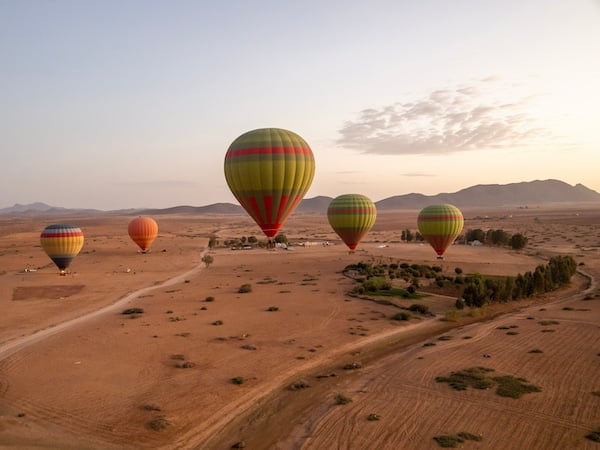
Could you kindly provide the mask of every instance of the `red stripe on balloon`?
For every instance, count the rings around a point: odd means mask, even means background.
[[[83,236],[83,232],[79,231],[81,232],[64,232],[46,233],[42,233],[41,236],[42,238],[46,238],[67,237],[78,237]]]
[[[437,221],[442,220],[459,219],[459,220],[463,219],[463,215],[447,215],[443,216],[420,216],[418,217],[418,221]]]
[[[260,155],[267,154],[297,154],[312,155],[312,150],[309,148],[285,147],[282,146],[278,147],[267,147],[249,148],[233,149],[229,150],[226,154],[225,159],[228,159],[240,156]]]

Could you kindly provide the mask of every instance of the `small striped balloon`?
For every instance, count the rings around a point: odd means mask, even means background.
[[[327,215],[330,225],[343,241],[351,250],[355,249],[362,238],[372,227],[375,222],[377,213],[375,204],[366,196],[359,194],[344,194],[333,199],[328,208]]]
[[[311,185],[315,170],[315,163],[312,151],[304,139],[291,131],[275,128],[264,128],[250,131],[243,134],[233,141],[225,155],[224,170],[227,184],[240,204],[260,227],[268,239],[276,236],[286,219],[301,201]]]
[[[40,238],[42,247],[47,254],[60,270],[60,274],[64,275],[66,270],[83,246],[84,241],[84,237],[80,228],[76,226],[67,224],[54,224],[46,227],[42,232]]]
[[[149,217],[144,217],[140,216],[130,221],[128,225],[128,233],[131,239],[139,246],[143,253],[147,252],[150,246],[156,238],[158,233],[158,226],[155,220]]]
[[[464,219],[460,210],[454,206],[449,204],[442,204],[440,205],[430,205],[423,209],[418,216],[417,223],[420,232],[428,243],[430,244],[438,255],[438,258],[442,258],[446,250],[454,241],[461,232],[464,224]]]

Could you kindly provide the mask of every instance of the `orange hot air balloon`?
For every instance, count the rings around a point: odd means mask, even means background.
[[[128,232],[130,237],[141,249],[143,253],[147,253],[150,246],[158,235],[158,225],[152,218],[139,216],[131,221],[128,226]]]

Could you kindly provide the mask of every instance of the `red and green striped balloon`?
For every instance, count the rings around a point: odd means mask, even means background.
[[[290,131],[276,128],[264,128],[247,132],[235,139],[226,153],[224,167],[226,181],[232,192],[241,205],[260,227],[268,238],[276,236],[286,219],[300,202],[308,190],[314,177],[315,163],[313,154],[308,144],[298,135]]]
[[[449,204],[443,204],[439,205],[431,205],[423,209],[418,216],[417,223],[420,232],[428,243],[431,245],[438,255],[440,259],[446,250],[454,241],[461,232],[464,224],[464,219],[460,210],[454,206]]]
[[[333,229],[350,249],[354,250],[362,238],[372,227],[375,222],[377,213],[375,204],[366,196],[359,194],[346,194],[337,197],[331,201],[327,213],[328,221]]]
[[[42,232],[40,238],[42,247],[47,254],[60,270],[60,273],[64,275],[65,271],[80,251],[83,246],[84,241],[84,237],[80,228],[76,226],[67,224],[54,224],[46,227]]]

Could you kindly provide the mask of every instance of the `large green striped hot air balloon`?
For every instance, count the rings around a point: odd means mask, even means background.
[[[308,144],[298,135],[290,131],[276,128],[265,128],[246,132],[233,141],[226,153],[224,167],[226,180],[232,192],[241,205],[260,227],[270,241],[279,231],[286,219],[300,202],[312,183],[315,170],[314,156]]]
[[[417,223],[420,232],[428,243],[431,245],[438,255],[439,260],[443,258],[443,254],[461,232],[464,224],[464,219],[460,210],[453,205],[445,204],[439,205],[431,205],[423,209],[418,216]]]
[[[327,213],[328,221],[333,229],[350,249],[354,250],[362,238],[372,227],[376,219],[376,205],[367,197],[360,194],[344,194],[333,199],[330,204]]]
[[[76,226],[67,224],[54,224],[46,227],[42,232],[40,238],[42,247],[47,254],[59,269],[61,275],[65,275],[67,268],[80,251],[84,242],[84,237],[80,228]]]

